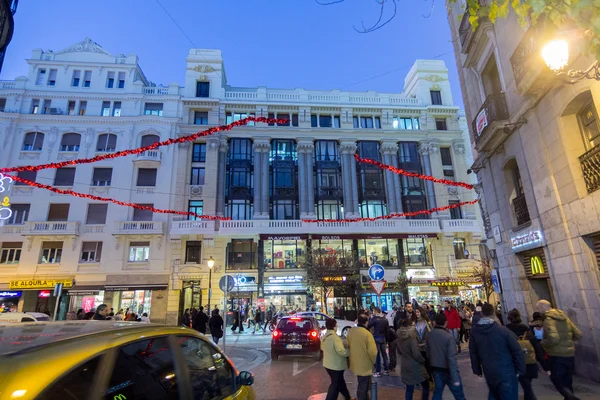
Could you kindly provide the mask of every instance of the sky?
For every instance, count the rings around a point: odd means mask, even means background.
[[[167,85],[173,81],[183,85],[185,72],[185,60],[190,48],[220,49],[223,55],[228,84],[232,86],[324,90],[401,92],[406,74],[416,59],[436,58],[445,61],[450,74],[454,103],[463,107],[445,6],[442,0],[398,0],[398,12],[394,20],[379,30],[366,34],[356,32],[352,26],[371,26],[378,17],[380,8],[376,0],[348,0],[328,6],[319,5],[315,0],[29,0],[19,2],[12,41],[8,48],[0,79],[9,80],[27,74],[28,66],[25,61],[36,48],[58,51],[89,37],[112,54],[136,54],[147,78],[157,84]]]

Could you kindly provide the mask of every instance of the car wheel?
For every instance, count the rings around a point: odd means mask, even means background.
[[[345,329],[344,327],[341,333],[341,336],[344,338],[346,338],[349,330],[349,327],[345,327]]]
[[[277,361],[279,357],[280,356],[276,353],[272,351],[271,354],[271,358],[273,361]]]

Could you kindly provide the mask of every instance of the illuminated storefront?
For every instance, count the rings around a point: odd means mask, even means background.
[[[63,289],[62,294],[57,312],[57,320],[64,320],[67,311],[69,300],[66,295],[68,290],[74,286],[74,278],[56,279],[34,278],[30,279],[13,280],[9,282],[9,289],[22,292],[17,308],[19,312],[39,312],[44,313],[52,317],[53,315],[57,299],[53,294],[54,287],[59,283],[63,285]]]
[[[306,259],[307,249],[307,243],[308,235],[260,235],[260,239],[263,241],[264,255],[264,266],[266,270],[273,269],[285,269],[302,268]]]
[[[278,311],[283,307],[289,310],[295,310],[299,309],[303,311],[306,310],[307,302],[307,290],[304,273],[293,274],[295,275],[267,275],[265,278],[265,293],[264,297],[266,307],[272,304],[276,306]]]

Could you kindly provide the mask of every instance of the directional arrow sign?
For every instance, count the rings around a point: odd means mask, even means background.
[[[383,280],[379,280],[381,281],[371,281],[370,284],[371,286],[378,296],[380,296],[386,285],[387,281]]]

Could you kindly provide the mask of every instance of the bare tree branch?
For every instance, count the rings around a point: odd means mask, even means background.
[[[377,30],[382,28],[394,19],[397,14],[397,0],[375,0],[380,6],[380,13],[378,18],[376,22],[370,28],[366,28],[363,21],[361,21],[362,30],[357,29],[355,25],[353,27],[357,33],[370,33]],[[386,3],[391,2],[393,5],[393,12],[391,16],[383,22],[382,22],[386,4]]]
[[[315,0],[317,4],[326,6],[335,4],[340,3],[344,1],[346,0],[337,0],[328,2],[324,2],[317,0]]]
[[[430,18],[433,13],[435,6],[435,0],[432,0],[432,3],[431,8],[429,12],[430,13],[426,15],[424,14],[421,15],[425,18]],[[424,0],[426,1],[428,0]]]

